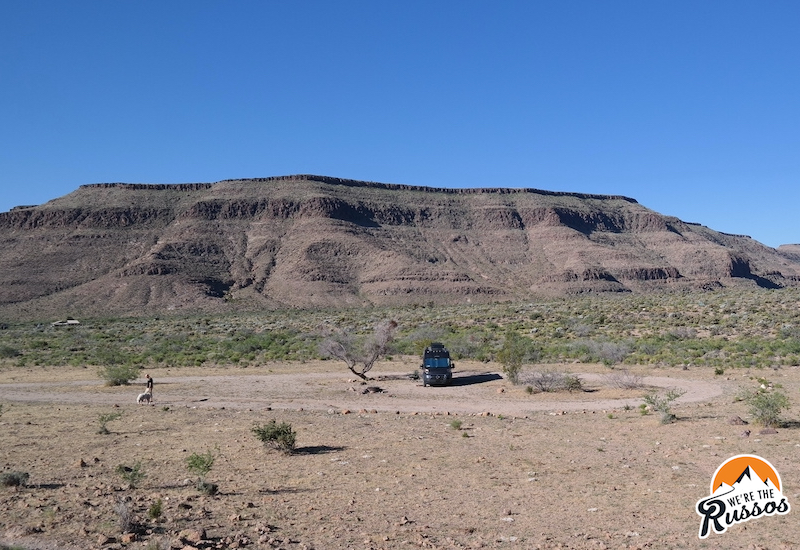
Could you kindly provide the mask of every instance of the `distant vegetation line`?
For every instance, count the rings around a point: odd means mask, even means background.
[[[748,291],[695,292],[669,295],[588,296],[524,302],[455,306],[432,305],[396,308],[297,310],[218,316],[82,319],[80,325],[54,326],[50,323],[12,323],[0,325],[0,364],[5,368],[33,366],[101,366],[111,364],[149,366],[254,366],[271,361],[301,361],[319,358],[318,344],[331,328],[343,328],[366,336],[378,321],[395,318],[401,328],[392,353],[399,355],[418,355],[430,341],[443,341],[457,359],[495,361],[509,330],[526,337],[526,363],[601,362],[611,367],[637,364],[710,367],[717,369],[800,366],[800,289],[767,290],[757,289]]]
[[[352,187],[360,187],[452,194],[493,194],[532,193],[550,196],[575,197],[580,198],[622,200],[632,203],[638,203],[635,199],[619,195],[592,194],[572,192],[552,191],[531,188],[507,187],[472,187],[468,188],[446,187],[435,187],[401,184],[393,184],[316,175],[298,174],[294,175],[254,178],[225,179],[221,182],[233,182],[242,181],[267,183],[271,182],[303,180],[314,181],[334,185],[340,185]],[[80,188],[119,188],[133,190],[166,190],[193,191],[211,188],[215,183],[148,184],[116,182],[85,184]]]

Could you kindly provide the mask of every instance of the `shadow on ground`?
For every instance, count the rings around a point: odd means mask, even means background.
[[[454,376],[452,379],[451,385],[456,386],[464,386],[485,383],[502,379],[502,376],[496,373],[481,373],[483,374],[478,374],[463,376]]]
[[[324,454],[341,451],[346,449],[346,447],[334,446],[321,445],[317,446],[311,446],[299,447],[294,449],[293,454],[310,454],[308,455]]]

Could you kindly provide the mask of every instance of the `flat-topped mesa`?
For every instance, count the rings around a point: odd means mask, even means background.
[[[42,205],[0,213],[0,315],[33,317],[74,315],[157,314],[167,311],[233,312],[241,309],[446,303],[530,299],[536,296],[615,292],[651,292],[744,285],[775,288],[800,285],[800,254],[791,246],[776,250],[744,236],[729,235],[650,210],[629,197],[504,187],[459,189],[380,183],[313,175],[295,175],[201,183],[166,184],[92,183]]]
[[[128,183],[116,182],[118,183],[102,183],[84,184],[79,187],[81,189],[90,189],[94,188],[103,189],[111,189],[115,188],[133,190],[151,190],[155,191],[160,190],[195,191],[210,189],[215,184],[211,183],[191,183],[169,184],[150,184]]]
[[[549,196],[573,197],[583,199],[608,200],[621,200],[632,203],[638,203],[635,199],[619,195],[590,194],[582,193],[552,191],[529,188],[506,188],[502,187],[492,188],[455,188],[420,186],[401,184],[393,184],[305,174],[269,177],[263,178],[248,178],[221,180],[225,182],[260,182],[283,181],[295,181],[304,180],[335,185],[393,190],[441,193],[456,195],[534,193]]]

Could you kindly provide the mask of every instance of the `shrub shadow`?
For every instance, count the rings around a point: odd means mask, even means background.
[[[307,446],[295,448],[291,454],[302,454],[311,455],[324,454],[341,451],[346,449],[346,447],[340,446],[335,446],[320,445],[316,446]]]
[[[286,493],[291,494],[296,494],[310,492],[316,489],[291,488],[277,488],[275,489],[260,489],[258,492],[262,494],[282,494]]]
[[[34,487],[38,489],[58,489],[62,488],[67,485],[63,483],[43,483],[41,484],[37,484],[27,485],[30,487]]]

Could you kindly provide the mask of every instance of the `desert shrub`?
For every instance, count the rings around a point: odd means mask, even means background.
[[[140,461],[137,461],[131,466],[120,464],[116,467],[115,472],[123,478],[129,485],[131,489],[135,489],[138,485],[146,476],[146,474]]]
[[[744,398],[749,407],[749,412],[753,419],[753,423],[766,427],[774,428],[782,424],[781,416],[781,412],[789,408],[789,399],[784,393],[767,386],[751,393]]]
[[[626,369],[617,371],[606,374],[605,378],[608,385],[619,389],[638,389],[643,387],[643,376],[631,372]]]
[[[565,389],[565,381],[566,375],[562,373],[549,370],[527,373],[524,377],[524,383],[528,384],[540,392],[553,392]]]
[[[586,362],[601,362],[606,365],[609,366],[622,362],[631,352],[630,348],[627,344],[617,342],[581,339],[567,344],[565,351],[567,355],[578,358]]]
[[[153,520],[157,520],[162,516],[163,512],[163,503],[162,499],[158,498],[157,500],[152,503],[148,509],[147,515],[149,519]]]
[[[609,366],[622,362],[630,353],[630,349],[626,344],[611,342],[602,342],[596,350],[595,353],[600,358],[602,363]]]
[[[697,333],[695,329],[689,327],[681,326],[672,329],[668,331],[667,336],[670,338],[677,340],[681,340],[692,339],[696,337]]]
[[[576,375],[566,374],[563,379],[563,389],[571,393],[577,391],[582,391],[584,390],[581,378]]]
[[[270,420],[268,423],[261,425],[257,424],[251,429],[259,440],[267,446],[290,453],[295,449],[296,433],[292,428],[291,424],[283,422],[279,424],[274,420]]]
[[[572,330],[575,335],[579,337],[586,337],[590,335],[594,330],[593,326],[582,323],[576,323],[572,326]]]
[[[497,354],[497,359],[503,366],[503,371],[510,382],[515,385],[520,383],[520,374],[524,363],[537,359],[540,355],[539,350],[530,339],[522,336],[515,330],[510,329],[506,333],[502,346]]]
[[[494,333],[484,328],[470,328],[456,331],[434,341],[440,341],[444,343],[450,352],[452,357],[456,359],[472,359],[484,362],[488,362],[494,358],[495,349],[497,345],[497,339]]]
[[[117,523],[119,528],[122,533],[133,533],[138,527],[132,505],[129,500],[123,497],[120,497],[115,505],[114,510],[117,515]]]
[[[215,484],[206,482],[205,478],[212,468],[216,458],[210,450],[203,454],[194,453],[186,458],[186,463],[187,469],[199,477],[196,487],[199,492],[209,495],[217,494],[218,486]]]
[[[519,376],[524,358],[526,349],[525,342],[518,332],[511,330],[507,330],[502,347],[498,352],[497,357],[498,361],[503,365],[503,371],[510,382],[515,385],[519,383]]]
[[[0,486],[5,487],[15,487],[24,486],[29,478],[29,474],[27,472],[12,471],[8,472],[3,472],[0,476]]]
[[[107,386],[114,386],[127,385],[133,380],[137,378],[140,370],[138,366],[117,364],[111,364],[104,367],[99,370],[99,375],[104,379]]]
[[[187,469],[201,477],[205,477],[210,471],[216,459],[210,450],[203,454],[193,453],[189,456],[188,456],[186,460]]]
[[[450,422],[451,429],[452,428],[456,430],[460,430],[462,426],[462,421],[458,419],[455,419]]]
[[[661,424],[670,424],[678,418],[671,412],[671,407],[673,402],[685,393],[685,391],[676,389],[670,389],[664,392],[652,392],[644,397],[645,404],[651,409],[661,413]]]
[[[105,435],[110,433],[106,425],[110,422],[121,418],[122,414],[121,412],[114,412],[112,413],[102,413],[98,416],[98,420],[100,427],[97,433]]]
[[[6,345],[0,345],[0,358],[12,358],[17,357],[21,354],[19,350],[10,346]]]
[[[219,489],[218,484],[205,481],[206,480],[199,480],[196,485],[196,489],[201,493],[211,496],[216,494]]]
[[[339,330],[332,333],[319,344],[318,349],[321,356],[325,358],[333,358],[343,361],[349,370],[354,374],[364,380],[368,379],[367,374],[372,368],[377,360],[388,353],[395,336],[398,326],[397,322],[393,320],[376,323],[372,334],[359,338],[351,331]]]

